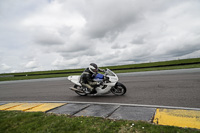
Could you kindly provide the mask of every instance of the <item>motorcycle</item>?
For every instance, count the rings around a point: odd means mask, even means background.
[[[111,92],[115,95],[120,96],[125,94],[126,92],[126,88],[122,83],[118,82],[119,78],[118,77],[114,72],[109,69],[106,69],[104,75],[99,73],[93,78],[93,81],[95,81],[99,83],[99,85],[95,86],[94,92],[92,92],[88,94],[85,92],[89,89],[81,85],[79,81],[81,76],[68,76],[68,80],[75,84],[74,87],[70,87],[71,90],[76,92],[77,94],[81,96],[85,96],[87,95],[92,96],[108,94]]]

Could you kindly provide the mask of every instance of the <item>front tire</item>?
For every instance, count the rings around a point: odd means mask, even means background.
[[[125,94],[126,92],[126,87],[121,83],[117,82],[115,86],[113,88],[112,86],[111,92],[115,95],[120,96]]]
[[[75,91],[78,95],[82,96],[86,96],[87,94],[85,92]],[[78,85],[74,85],[74,88],[81,90],[82,90],[82,87]]]

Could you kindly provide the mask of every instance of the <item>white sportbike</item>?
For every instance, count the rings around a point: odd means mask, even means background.
[[[118,82],[119,78],[118,77],[115,73],[108,69],[106,69],[104,75],[99,73],[95,76],[93,80],[100,83],[101,81],[101,84],[94,87],[95,89],[94,91],[89,94],[85,92],[89,89],[85,87],[83,87],[80,83],[80,77],[82,76],[69,76],[68,79],[69,80],[75,84],[74,87],[70,87],[71,90],[75,91],[78,95],[83,96],[89,95],[90,96],[102,95],[107,94],[111,92],[115,95],[116,95],[120,96],[125,94],[126,92],[126,88],[123,84]]]

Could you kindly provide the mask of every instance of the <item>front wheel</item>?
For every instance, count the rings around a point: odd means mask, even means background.
[[[82,96],[86,96],[87,94],[85,92],[75,91],[78,95]],[[75,88],[82,91],[82,87],[78,85],[74,85],[74,89]]]
[[[115,86],[113,88],[112,86],[111,92],[115,95],[116,95],[120,96],[125,94],[126,92],[126,87],[121,83],[117,82]]]

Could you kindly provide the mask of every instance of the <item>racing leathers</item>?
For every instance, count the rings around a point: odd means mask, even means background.
[[[93,81],[93,77],[94,78],[96,74],[92,73],[89,69],[90,68],[86,68],[82,74],[80,78],[80,84],[85,87],[89,89],[89,93],[93,91],[95,86],[100,84],[98,83],[100,82],[97,82]],[[103,72],[106,70],[100,69],[98,67],[98,71]]]

